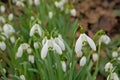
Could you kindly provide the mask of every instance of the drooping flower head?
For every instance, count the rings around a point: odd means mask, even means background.
[[[93,40],[84,33],[82,33],[79,37],[77,41],[76,40],[75,48],[75,52],[76,52],[78,57],[81,57],[82,55],[82,48],[84,45],[84,41],[88,42],[89,46],[93,49],[92,50],[96,51],[96,46]]]
[[[36,33],[40,36],[42,35],[42,31],[40,25],[38,24],[34,24],[31,29],[29,35],[32,36]]]
[[[63,53],[61,52],[65,50],[65,46],[62,38],[61,35],[57,35],[59,36],[54,38],[52,36],[49,40],[46,36],[43,40],[42,43],[43,46],[41,52],[41,58],[44,59],[46,57],[49,50],[50,49],[54,50],[55,51],[60,55]]]
[[[112,70],[113,68],[113,66],[111,62],[107,62],[109,63],[106,63],[105,68],[106,73],[107,72]]]
[[[85,56],[83,56],[80,60],[80,66],[84,66],[86,64],[86,60],[87,61]]]
[[[29,44],[25,43],[24,43],[20,45],[16,54],[17,59],[18,58],[22,57],[23,51],[28,49],[30,46]]]
[[[100,38],[100,41],[106,44],[109,44],[111,41],[110,37],[106,35],[102,35]]]
[[[62,50],[58,44],[57,45],[52,37],[51,39],[47,39],[44,45],[43,46],[42,50],[41,51],[41,58],[44,59],[47,55],[49,48],[51,48],[57,52],[58,54],[62,54]]]
[[[6,37],[10,37],[11,34],[15,33],[15,31],[13,27],[11,26],[13,25],[8,24],[4,24],[3,29],[6,36]]]

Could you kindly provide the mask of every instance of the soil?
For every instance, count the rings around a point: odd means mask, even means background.
[[[119,16],[115,15],[114,10],[120,10],[120,0],[75,0],[75,1],[74,5],[77,11],[77,15],[76,17],[72,17],[71,21],[75,21],[73,20],[78,19],[80,25],[85,28],[86,34],[87,32],[89,36],[92,36],[96,32],[101,29],[103,29],[106,33],[107,34],[112,38],[113,38],[117,35],[120,35],[120,12],[119,14],[118,12]]]

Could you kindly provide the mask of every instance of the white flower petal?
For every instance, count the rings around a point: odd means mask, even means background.
[[[110,37],[106,35],[102,35],[100,38],[100,42],[101,41],[106,44],[110,43],[111,41]]]
[[[28,35],[33,36],[35,29],[35,27],[32,27],[30,31],[30,34]]]
[[[84,34],[87,40],[87,41],[92,49],[95,51],[96,51],[96,46],[93,40],[85,34]]]
[[[29,61],[32,63],[34,63],[34,56],[33,55],[29,55],[28,60]]]
[[[41,58],[44,59],[45,59],[46,55],[47,57],[48,49],[48,40],[43,47],[41,51]]]
[[[10,39],[11,43],[15,43],[15,39],[16,40],[14,36],[11,36]]]
[[[97,61],[99,57],[97,53],[93,53],[95,54],[92,54],[93,61],[96,62]]]
[[[20,75],[20,79],[22,80],[26,80],[24,75]]]
[[[13,25],[8,24],[4,24],[3,29],[6,35],[8,36],[12,33],[15,33],[15,31],[13,27],[11,26]]]
[[[65,61],[61,61],[63,71],[66,72],[66,65]]]
[[[76,10],[74,9],[73,8],[70,12],[72,16],[76,16]]]
[[[25,50],[29,48],[31,46],[27,43],[24,43],[20,45],[22,48],[22,49],[26,49]]]
[[[40,5],[40,0],[34,0],[34,4],[37,6],[38,5]]]
[[[42,31],[39,24],[34,24],[31,29],[30,32],[30,34],[28,35],[33,36],[35,34],[33,33],[38,33],[40,37],[42,35]]]
[[[6,45],[5,42],[1,41],[3,42],[0,42],[0,49],[4,51],[6,49]]]
[[[112,70],[113,68],[113,67],[112,63],[108,62],[107,64],[106,62],[105,69],[106,73],[107,72]]]
[[[23,52],[23,48],[20,46],[18,49],[17,53],[16,54],[17,59],[18,58],[22,57]]]
[[[39,48],[39,42],[34,42],[34,48],[37,49]]]
[[[53,44],[53,49],[55,49],[57,53],[61,55],[62,53],[62,48],[61,50],[60,46],[58,46],[54,41]]]
[[[118,57],[118,52],[117,51],[113,51],[112,54],[112,56],[113,58]]]
[[[50,11],[48,14],[48,15],[51,20],[53,16],[53,12]]]
[[[8,16],[8,20],[11,21],[12,21],[14,16],[13,13],[10,13]]]
[[[115,80],[120,80],[117,74],[118,73],[113,72],[115,73],[112,73],[112,79]]]
[[[84,55],[80,60],[80,66],[84,66],[86,63],[86,57]]]
[[[43,45],[46,43],[47,39],[47,37],[45,37],[44,39],[43,37],[42,44]]]
[[[80,55],[79,54],[80,52],[78,51],[81,51],[83,44],[82,45],[83,39],[82,41],[81,35],[76,42],[75,46],[75,50],[76,54]]]
[[[65,46],[62,40],[58,38],[55,38],[56,43],[60,46],[62,50],[65,50]]]
[[[35,25],[37,26],[39,36],[43,35],[42,34],[42,31],[40,25],[39,24]]]
[[[0,8],[0,12],[3,13],[4,13],[6,9],[5,6],[1,5]]]
[[[82,57],[83,54],[82,51],[78,51],[77,53],[77,57]]]
[[[32,49],[31,48],[27,48],[27,53],[30,54],[32,53]]]
[[[0,22],[5,23],[5,18],[2,16],[0,16]]]

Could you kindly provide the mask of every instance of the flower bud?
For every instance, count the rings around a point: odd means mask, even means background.
[[[11,21],[12,21],[14,16],[11,12],[8,16],[8,20]]]
[[[84,66],[86,63],[86,57],[84,55],[80,60],[80,66]]]
[[[113,69],[113,65],[109,62],[105,65],[105,71],[107,72],[112,70]]]
[[[6,45],[4,41],[3,41],[1,42],[0,43],[0,49],[4,51],[6,49]]]
[[[20,79],[22,80],[26,80],[24,75],[20,75]]]
[[[65,61],[61,61],[63,71],[66,72],[66,65]]]
[[[73,8],[70,12],[72,16],[76,16],[76,10],[74,9]]]
[[[112,56],[113,58],[118,57],[118,52],[117,51],[113,51],[112,54]]]
[[[96,62],[98,59],[99,58],[97,53],[94,53],[92,56],[94,62]]]
[[[3,13],[5,12],[5,6],[1,5],[3,6],[0,6],[0,12]]]
[[[37,49],[39,48],[39,43],[38,42],[34,42],[34,48]]]
[[[34,56],[33,55],[29,55],[28,60],[29,61],[32,63],[34,63]]]
[[[50,11],[48,15],[50,20],[51,18],[52,20],[53,15],[52,11],[51,13]]]
[[[28,54],[31,54],[32,53],[32,49],[30,48],[28,48],[27,51]]]

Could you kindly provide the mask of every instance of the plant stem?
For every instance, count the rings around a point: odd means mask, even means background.
[[[101,41],[99,41],[98,52],[99,59],[98,60],[96,64],[95,71],[93,75],[93,79],[96,80],[96,77],[98,73],[99,69],[99,65],[100,55],[101,45]]]

